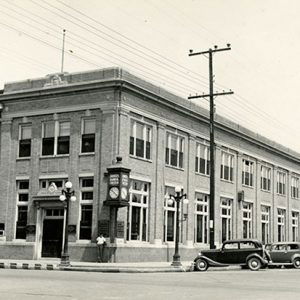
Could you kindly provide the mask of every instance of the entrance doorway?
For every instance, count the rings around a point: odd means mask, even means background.
[[[61,219],[44,219],[43,225],[42,246],[42,257],[47,257],[60,258],[61,256],[62,249],[63,227],[63,219],[59,218]]]

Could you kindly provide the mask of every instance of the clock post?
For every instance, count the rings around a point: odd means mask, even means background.
[[[120,207],[124,207],[128,206],[129,196],[129,181],[130,169],[125,167],[122,163],[122,157],[118,156],[115,164],[107,168],[108,176],[108,186],[107,199],[104,203],[105,205],[110,206],[110,217],[109,228],[110,238],[111,242],[114,242],[117,235],[117,220],[118,210]]]

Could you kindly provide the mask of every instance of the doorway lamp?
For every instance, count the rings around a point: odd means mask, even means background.
[[[72,184],[69,180],[65,183],[65,187],[66,188],[62,189],[62,193],[59,197],[60,201],[64,203],[65,211],[64,237],[63,250],[61,256],[61,261],[60,265],[63,266],[70,266],[70,263],[68,251],[68,232],[69,212],[69,203],[70,201],[75,202],[76,200],[75,192],[72,188]]]
[[[180,201],[182,201],[184,206],[188,206],[189,201],[187,198],[186,194],[183,193],[183,191],[180,186],[176,186],[175,189],[175,195],[167,195],[166,197],[168,206],[169,205],[173,205],[173,204],[175,200],[176,206],[176,225],[175,246],[175,252],[173,256],[173,261],[171,265],[177,267],[183,266],[182,265],[180,260],[179,249],[179,222],[187,219],[187,208],[184,212],[184,218],[183,220],[179,220],[179,207]]]

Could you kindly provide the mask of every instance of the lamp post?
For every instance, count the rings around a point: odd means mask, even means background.
[[[179,222],[185,220],[179,220],[179,204],[182,199],[183,199],[183,204],[187,205],[189,201],[188,200],[185,193],[184,195],[181,191],[181,187],[177,186],[175,188],[175,195],[170,195],[167,201],[168,205],[172,205],[174,200],[176,204],[176,226],[175,245],[175,251],[173,257],[173,261],[171,265],[174,266],[180,266],[182,265],[180,260],[179,249]],[[186,218],[187,214],[185,217]]]
[[[72,201],[72,202],[76,201],[76,198],[74,190],[70,190],[72,189],[72,183],[68,180],[65,184],[65,189],[62,189],[62,193],[59,198],[64,204],[65,212],[64,233],[64,237],[63,250],[61,256],[61,261],[60,265],[63,266],[69,266],[70,264],[69,256],[68,251],[68,231],[69,211],[69,202]]]

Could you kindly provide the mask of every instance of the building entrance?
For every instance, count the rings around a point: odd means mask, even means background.
[[[61,218],[60,213],[56,216],[57,217],[53,216],[53,210],[46,210],[46,215],[43,222],[42,248],[42,257],[47,257],[60,258],[61,256],[62,249],[63,231],[63,218]],[[49,213],[52,213],[52,216],[49,216]],[[63,212],[63,210],[60,211]]]

